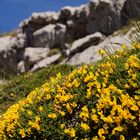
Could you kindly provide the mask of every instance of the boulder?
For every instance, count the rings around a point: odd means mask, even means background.
[[[9,44],[11,37],[12,36],[7,36],[3,37],[0,37],[0,48],[3,47],[7,47]]]
[[[23,55],[23,59],[26,63],[26,65],[28,65],[30,67],[39,61],[47,57],[49,50],[49,48],[40,48],[42,47],[38,48],[28,47],[27,49],[26,47]]]
[[[67,59],[62,63],[67,63],[73,65],[79,65],[83,63],[89,64],[101,59],[102,58],[100,54],[98,53],[100,49],[105,49],[111,53],[112,53],[116,52],[114,51],[120,49],[123,44],[127,44],[125,45],[130,46],[131,44],[130,40],[129,35],[130,32],[125,35],[118,34],[120,33],[118,31],[116,36],[112,35],[106,38],[105,40],[98,44],[92,45],[83,51],[82,52],[78,52],[69,59]]]
[[[19,28],[20,28],[24,31],[22,32],[26,32],[26,30],[32,31],[33,32],[43,27],[44,26],[48,25],[49,24],[53,24],[57,22],[58,18],[58,13],[54,12],[41,12],[37,13],[35,12],[27,19],[26,19],[20,23]],[[30,29],[27,29],[28,28]]]
[[[59,54],[56,54],[50,57],[48,57],[40,61],[33,66],[30,71],[31,71],[31,72],[36,70],[40,68],[46,67],[50,64],[52,64],[58,60],[59,60],[61,56],[60,52]]]
[[[88,33],[100,32],[106,35],[108,35],[112,33],[116,30],[122,26],[121,23],[121,15],[120,17],[121,10],[125,1],[126,0],[90,0],[89,5],[89,11],[88,20],[87,29]]]
[[[96,45],[100,43],[103,39],[103,37],[101,33],[98,32],[90,35],[87,35],[86,37],[78,39],[79,40],[74,41],[70,49],[68,54],[67,55],[71,57],[73,55],[78,52],[82,52],[83,51],[89,47],[93,45]]]
[[[127,20],[133,19],[131,18],[136,18],[136,19],[140,18],[140,1],[138,0],[126,0],[124,4],[122,9],[121,10],[121,15],[122,23],[125,24],[129,21]]]
[[[19,73],[23,73],[27,71],[26,65],[24,60],[22,60],[17,64],[17,68]]]
[[[17,62],[17,54],[16,50],[12,49],[9,45],[9,44],[11,37],[12,36],[7,36],[9,37],[4,37],[0,38],[0,71],[8,72],[11,71],[17,72],[17,66],[16,68]]]
[[[59,13],[59,22],[65,25],[66,25],[67,29],[67,33],[66,40],[68,42],[78,39],[85,36],[86,34],[87,36],[87,29],[86,29],[88,18],[87,20],[88,11],[88,7],[86,5],[82,5],[78,7],[67,6],[61,9]]]
[[[66,28],[65,25],[61,24],[50,24],[40,29],[33,33],[33,46],[36,47],[49,47],[47,48],[58,47],[64,49],[64,44],[66,32]]]
[[[19,34],[15,37],[12,37],[10,40],[9,45],[10,47],[15,49],[16,50],[21,50],[25,48],[26,46],[27,48],[27,36],[24,34],[21,33]]]

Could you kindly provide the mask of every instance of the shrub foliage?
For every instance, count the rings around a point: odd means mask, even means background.
[[[113,140],[118,139],[122,140],[127,139],[134,139],[138,140],[140,136],[140,44],[134,44],[131,50],[126,49],[126,46],[123,46],[123,49],[118,51],[112,56],[103,50],[99,52],[104,56],[103,62],[96,65],[84,65],[79,68],[74,70],[69,74],[64,76],[59,72],[56,77],[52,77],[50,81],[45,83],[41,87],[34,90],[24,99],[19,101],[8,109],[4,114],[0,116],[0,139],[48,139],[56,140],[61,139],[82,139],[86,140],[90,139],[97,140]]]

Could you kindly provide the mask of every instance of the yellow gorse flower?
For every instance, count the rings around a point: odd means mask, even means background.
[[[84,65],[77,69],[72,71],[70,74],[64,77],[59,73],[48,82],[44,84],[39,88],[37,88],[33,91],[24,99],[18,102],[9,108],[4,114],[0,116],[0,139],[17,139],[16,135],[18,135],[20,139],[24,138],[25,139],[31,135],[36,135],[34,132],[41,134],[46,132],[43,128],[48,127],[51,125],[46,126],[46,122],[44,123],[45,120],[50,120],[50,123],[54,124],[57,123],[61,132],[57,130],[57,133],[65,134],[72,138],[100,140],[109,139],[117,139],[124,140],[126,135],[131,130],[126,127],[131,126],[135,132],[136,136],[132,136],[132,139],[137,139],[139,136],[139,129],[138,125],[140,120],[140,99],[139,82],[140,58],[138,54],[135,53],[139,51],[139,46],[134,46],[136,50],[132,51],[134,54],[127,53],[127,49],[125,48],[126,52],[120,51],[116,52],[110,59],[105,59],[104,63],[100,63],[95,67],[92,65]],[[125,56],[127,57],[123,60],[119,61],[117,59],[118,57],[122,58]],[[91,139],[90,131],[93,134]],[[117,68],[121,69],[120,72]],[[41,126],[45,125],[45,127]],[[55,135],[55,131],[53,134]],[[47,139],[46,137],[43,139]]]
[[[65,129],[64,132],[69,135],[69,136],[73,138],[74,136],[75,138],[76,133],[74,128],[69,128],[71,129]]]
[[[57,117],[58,116],[54,113],[50,113],[49,115],[48,113],[48,117],[52,119],[56,119]]]
[[[82,122],[81,124],[81,128],[85,131],[89,131],[90,130],[90,126],[89,128],[88,124]]]

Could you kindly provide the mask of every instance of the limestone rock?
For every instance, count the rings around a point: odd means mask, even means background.
[[[5,71],[3,72],[12,71],[17,72],[16,63],[17,65],[17,54],[16,50],[12,49],[9,45],[10,39],[12,37],[3,37],[1,38],[0,39],[0,70]]]
[[[83,38],[81,38],[78,40],[74,41],[69,51],[70,51],[69,54],[70,56],[78,52],[82,52],[83,51],[89,47],[93,45],[96,45],[100,43],[103,39],[103,37],[101,33],[97,32],[97,33],[89,35]]]
[[[66,31],[66,29],[65,25],[61,24],[50,24],[40,29],[33,33],[33,46],[38,47],[46,47],[51,48],[57,46],[63,49],[64,49],[64,42]]]
[[[50,57],[48,57],[40,61],[34,65],[30,71],[34,71],[40,68],[47,67],[48,65],[53,63],[58,60],[61,56],[61,54],[56,54]]]
[[[72,41],[80,38],[85,36],[86,34],[87,36],[87,29],[86,29],[88,18],[88,7],[86,5],[82,5],[78,7],[67,6],[61,9],[60,11],[59,18],[59,22],[60,22],[66,25],[67,29],[67,36],[66,38],[68,42],[72,40]]]
[[[128,40],[130,40],[129,37],[129,33],[125,35],[122,35],[118,34],[117,36],[113,36],[113,35],[110,36],[100,43],[96,45],[96,44],[91,46],[83,51],[75,54],[76,55],[73,55],[70,59],[64,60],[66,61],[62,63],[67,63],[73,65],[79,65],[83,63],[84,63],[88,64],[96,61],[101,59],[101,55],[97,52],[100,51],[98,50],[105,49],[111,53],[112,53],[116,52],[114,51],[120,49],[120,48],[123,44],[127,44],[125,45],[130,46],[131,42]]]
[[[4,37],[0,37],[0,48],[3,47],[7,47],[9,44],[11,37],[12,36],[8,36]]]
[[[25,61],[21,60],[23,61],[20,61],[17,65],[18,72],[22,73],[26,72],[26,70]]]
[[[47,57],[48,51],[49,53],[49,48],[40,48],[42,47],[38,48],[29,47],[25,49],[23,56],[23,58],[26,63],[26,65],[29,65],[29,67],[41,60]]]
[[[54,12],[42,12],[38,13],[34,12],[29,18],[21,22],[19,26],[21,29],[22,27],[24,31],[24,28],[26,31],[26,28],[30,28],[29,30],[33,31],[33,32],[39,29],[40,28],[41,28],[45,25],[53,23],[57,23],[56,22],[58,19],[58,13]]]
[[[120,1],[112,0],[90,0],[89,4],[89,8],[88,23],[87,27],[88,33],[93,33],[98,31],[104,34],[108,35],[112,33],[116,30],[121,27],[121,20],[120,16],[121,10],[123,6],[123,4],[125,0],[118,0]],[[121,1],[121,4],[120,2]]]

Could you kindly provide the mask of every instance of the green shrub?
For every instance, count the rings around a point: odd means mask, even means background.
[[[29,93],[37,87],[41,86],[44,83],[50,80],[50,77],[54,76],[58,73],[60,72],[64,74],[67,74],[71,72],[74,68],[74,66],[66,65],[59,65],[57,66],[48,66],[48,68],[41,69],[35,72],[31,73],[24,74],[17,76],[12,76],[9,78],[9,82],[5,83],[5,84],[0,86],[0,113],[4,112],[9,106],[18,101],[18,100],[23,98],[27,96],[28,94]]]
[[[119,50],[113,55],[109,55],[104,59],[103,63],[99,63],[95,68],[94,65],[84,65],[77,69],[73,70],[70,74],[64,76],[59,73],[55,76],[57,77],[52,77],[50,81],[45,83],[41,87],[34,90],[24,99],[15,104],[8,109],[0,118],[0,139],[26,139],[30,140],[35,139],[53,139],[51,140],[60,139],[77,139],[110,140],[121,139],[119,140],[130,139],[134,139],[138,140],[140,136],[140,111],[139,113],[140,105],[140,44],[135,44],[131,50],[123,49],[123,51]],[[105,51],[102,50],[100,53],[104,56]]]

